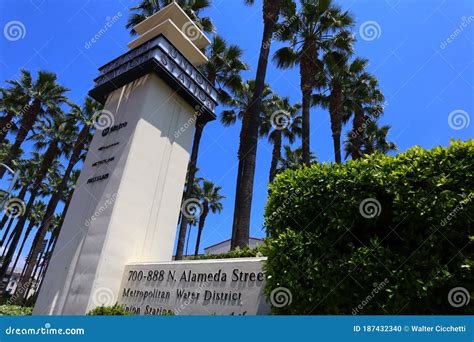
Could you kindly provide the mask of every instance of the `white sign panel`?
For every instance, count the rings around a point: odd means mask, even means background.
[[[264,296],[265,275],[262,269],[263,264],[266,258],[241,258],[239,259],[226,259],[132,264],[126,266],[119,294],[118,303],[127,310],[137,315],[163,315],[171,312],[177,315],[248,315],[267,314],[269,309]]]

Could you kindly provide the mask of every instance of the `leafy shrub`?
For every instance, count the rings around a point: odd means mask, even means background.
[[[247,248],[242,248],[244,249],[237,248],[231,251],[225,253],[215,254],[206,254],[195,257],[190,257],[186,259],[191,260],[198,260],[217,259],[238,258],[255,257],[259,257],[263,256],[260,245],[257,245],[257,247],[253,249]]]
[[[127,311],[119,305],[117,304],[116,304],[112,306],[101,306],[96,308],[92,310],[87,313],[88,316],[131,316],[134,314],[131,312]],[[159,316],[175,316],[174,312],[169,310],[165,311]]]
[[[87,313],[88,316],[131,316],[132,314],[133,313],[127,311],[119,305],[117,304],[116,304],[112,306],[101,306],[96,308],[92,310]]]
[[[270,235],[263,250],[268,258],[266,269],[268,277],[266,292],[271,300],[273,288],[286,287],[291,293],[291,304],[273,310],[277,314],[465,314],[474,312],[473,286],[474,282],[473,262],[474,248],[473,223],[474,212],[474,139],[466,142],[452,142],[448,148],[437,147],[430,151],[415,147],[395,157],[376,155],[341,165],[316,164],[280,175],[271,187],[271,195],[265,211],[267,229]],[[459,292],[455,293],[451,289],[465,287],[464,293]],[[470,305],[458,305],[464,303],[470,295]]]
[[[32,307],[27,307],[15,305],[10,305],[4,304],[6,305],[0,305],[0,316],[26,316],[31,315],[32,311]]]

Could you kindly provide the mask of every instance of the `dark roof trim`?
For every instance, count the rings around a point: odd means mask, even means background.
[[[174,47],[162,34],[156,38],[136,48],[117,58],[99,69],[103,70],[110,66],[105,74],[104,72],[94,80],[96,84],[95,88],[90,91],[89,95],[100,103],[105,103],[107,96],[113,91],[137,79],[150,73],[154,73],[162,79],[194,108],[198,117],[198,122],[203,123],[217,119],[214,110],[217,103],[213,94],[207,92],[205,87],[202,86],[192,78],[186,70],[184,70],[162,46],[167,44],[174,49]],[[180,70],[181,74],[187,77],[189,87],[167,68],[168,63],[173,65],[172,70]],[[215,89],[205,77],[194,67],[192,73],[196,75],[196,71],[205,80],[206,86],[212,93]],[[206,100],[202,100],[191,90],[197,91]],[[181,54],[180,58],[185,58]],[[191,64],[185,59],[190,66]],[[121,59],[120,63],[116,63]],[[139,53],[136,52],[140,49]]]

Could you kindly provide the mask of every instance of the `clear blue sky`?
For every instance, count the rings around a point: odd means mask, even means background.
[[[387,100],[385,117],[381,121],[393,126],[390,137],[404,151],[415,144],[429,149],[438,145],[447,146],[451,138],[466,140],[473,137],[474,122],[462,129],[452,129],[448,123],[449,113],[460,109],[464,117],[472,121],[474,114],[473,88],[474,84],[474,2],[470,0],[342,0],[337,2],[354,14],[357,23],[353,30],[358,39],[356,55],[370,59],[369,70],[377,76]],[[128,8],[139,2],[128,0],[0,0],[0,25],[3,29],[8,22],[15,20],[23,23],[26,33],[23,38],[13,41],[7,40],[4,33],[0,38],[0,80],[16,78],[21,67],[33,71],[44,69],[58,73],[60,82],[71,89],[70,98],[79,104],[93,85],[92,80],[98,75],[97,68],[126,51],[126,45],[131,39],[124,27],[128,16]],[[199,165],[202,176],[222,186],[226,198],[222,215],[209,215],[203,236],[202,247],[230,238],[234,202],[239,125],[227,129],[216,121],[207,126],[202,141]],[[260,1],[253,7],[243,6],[244,0],[213,0],[213,7],[205,13],[212,18],[219,33],[230,43],[237,44],[244,50],[244,60],[253,67],[244,77],[254,77],[263,26]],[[251,236],[262,236],[263,209],[266,201],[268,172],[272,148],[263,140],[259,145],[251,228]],[[333,155],[328,113],[318,107],[312,110],[311,147],[320,162],[333,161]],[[298,69],[280,71],[270,62],[266,80],[275,91],[295,102],[300,100]],[[97,42],[88,49],[84,46],[105,24],[108,19],[120,13],[121,17]],[[360,28],[363,24],[371,21],[376,30],[375,39],[361,40]]]

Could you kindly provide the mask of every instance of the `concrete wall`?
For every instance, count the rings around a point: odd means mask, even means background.
[[[115,91],[109,95],[104,109],[114,114],[115,125],[127,123],[126,127],[103,136],[102,131],[97,131],[92,142],[53,255],[33,313],[37,315],[81,315],[103,303],[106,298],[109,305],[115,303],[125,264],[132,262],[163,261],[171,260],[184,182],[194,130],[193,108],[177,95],[157,76],[149,74]],[[108,179],[87,184],[88,179],[108,173]],[[98,167],[92,167],[94,163],[114,156],[114,161]],[[190,124],[189,128],[175,138],[175,131]],[[120,145],[102,151],[98,148],[115,143]]]

